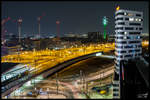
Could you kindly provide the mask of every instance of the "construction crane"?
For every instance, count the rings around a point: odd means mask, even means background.
[[[12,18],[8,17],[7,19],[3,19],[1,23],[2,26],[8,21]]]
[[[7,32],[7,30],[5,30],[5,26],[4,28],[5,23],[9,21],[11,18],[9,17],[7,18],[2,20],[1,24],[2,26],[2,31],[1,29],[2,37],[2,43],[4,46],[5,39],[4,35],[5,37],[5,32]]]
[[[2,43],[1,51],[2,49],[1,55],[3,55],[4,53],[4,55],[8,53],[8,51],[6,47],[5,46],[5,34],[7,31],[4,26],[5,26],[5,23],[9,21],[11,18],[10,17],[3,19],[1,22],[2,29],[1,32],[2,36],[1,39],[2,37],[1,45]]]

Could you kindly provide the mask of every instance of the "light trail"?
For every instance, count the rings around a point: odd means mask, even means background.
[[[35,51],[37,50],[29,51],[21,51],[19,55],[19,58],[17,53],[15,54],[4,56],[3,56],[1,61],[3,64],[3,62],[20,63],[26,64],[30,65],[31,68],[38,69],[37,74],[41,72],[58,64],[71,59],[81,56],[96,52],[102,52],[100,51],[107,52],[108,52],[115,49],[115,43],[107,43],[105,44],[99,44],[95,45],[95,44],[87,46],[82,47],[82,46],[77,47],[73,47],[64,49],[55,50],[51,50],[45,49],[47,50],[43,50]],[[148,41],[143,41],[142,44],[143,48],[144,47],[149,45]]]

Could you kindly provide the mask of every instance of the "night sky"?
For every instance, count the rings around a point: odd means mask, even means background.
[[[45,13],[45,15],[41,20],[41,34],[48,34],[55,35],[56,33],[56,20],[59,19],[61,24],[60,25],[60,34],[62,35],[69,32],[78,33],[94,32],[97,31],[103,32],[102,18],[105,16],[109,19],[108,20],[107,32],[110,33],[114,34],[114,28],[115,24],[114,20],[115,8],[119,5],[121,9],[134,10],[138,11],[142,11],[144,15],[144,20],[143,33],[147,33],[149,32],[148,28],[149,16],[148,6],[148,2],[126,2],[112,2],[114,1],[104,2],[93,1],[89,2],[85,1],[85,2],[78,1],[67,2],[69,1],[57,2],[32,2],[24,2],[26,1],[21,2],[15,1],[17,2],[4,2],[3,0],[2,5],[2,19],[4,18],[11,17],[12,19],[16,19],[20,17],[23,19],[22,28],[22,33],[29,34],[38,34],[38,26],[37,17],[43,15],[41,14]],[[5,25],[5,27],[8,31],[8,33],[18,34],[17,25],[17,24],[11,21],[8,21]]]

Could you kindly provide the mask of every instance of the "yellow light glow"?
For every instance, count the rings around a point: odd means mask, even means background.
[[[119,5],[116,9],[117,12],[120,8],[120,7]]]
[[[30,68],[39,68],[37,69],[40,73],[41,72],[51,67],[52,67],[57,64],[68,60],[74,58],[88,54],[96,52],[105,51],[103,52],[108,52],[110,50],[114,50],[115,48],[115,43],[107,43],[105,44],[99,44],[87,46],[83,46],[75,48],[76,47],[71,48],[67,48],[59,50],[48,50],[36,51],[38,50],[32,51],[26,51],[22,52],[25,54],[21,54],[19,55],[14,53],[14,54],[3,56],[1,62],[6,62],[19,63],[23,63],[27,65],[29,67],[30,65]],[[149,45],[149,42],[147,41],[143,41],[141,45],[145,47]],[[98,45],[98,49],[97,47]],[[105,48],[106,47],[108,48]]]
[[[107,91],[104,90],[100,91],[100,94],[105,94],[106,92]]]

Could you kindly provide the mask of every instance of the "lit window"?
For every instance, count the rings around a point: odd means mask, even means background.
[[[136,39],[140,39],[140,36],[137,36]]]
[[[126,11],[124,14],[125,15],[127,15]]]
[[[136,18],[135,21],[138,21],[138,18]]]
[[[126,36],[127,33],[128,32],[124,32]]]
[[[126,35],[124,38],[125,39],[127,39]]]
[[[134,21],[134,18],[129,18],[129,21]]]
[[[128,16],[133,16],[133,14],[129,13]]]

